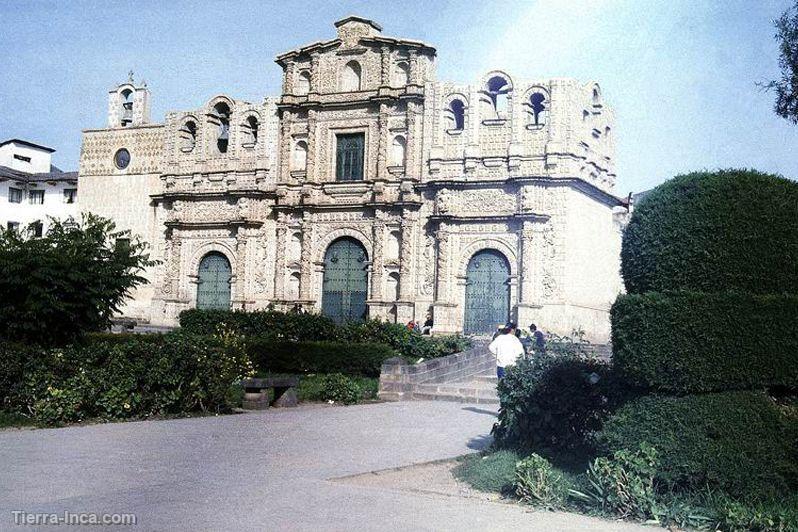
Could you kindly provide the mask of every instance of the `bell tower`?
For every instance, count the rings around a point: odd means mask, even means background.
[[[150,93],[146,83],[136,84],[133,78],[133,72],[131,71],[126,82],[109,91],[109,104],[108,113],[109,127],[115,128],[135,126],[150,123]]]

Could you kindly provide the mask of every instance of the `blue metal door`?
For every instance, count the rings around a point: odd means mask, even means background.
[[[231,267],[227,258],[219,253],[213,252],[206,255],[201,261],[199,267],[197,294],[197,309],[229,309],[231,296]]]
[[[366,303],[368,287],[367,274],[367,256],[365,248],[357,241],[351,238],[342,238],[332,243],[328,248],[325,254],[322,299],[322,313],[340,324],[349,321],[361,321],[366,318],[367,308]]]
[[[506,258],[498,251],[489,249],[478,252],[470,259],[467,269],[467,277],[465,297],[465,309],[464,332],[468,334],[494,333],[498,325],[506,323],[509,318],[510,292],[510,269]]]

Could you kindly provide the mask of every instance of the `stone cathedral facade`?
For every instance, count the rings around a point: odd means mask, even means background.
[[[580,326],[594,342],[608,340],[609,308],[620,289],[619,262],[622,202],[614,196],[613,116],[597,84],[565,79],[524,79],[496,69],[464,85],[436,80],[436,49],[419,41],[384,36],[378,23],[354,16],[336,22],[337,36],[284,53],[275,59],[283,72],[282,95],[251,103],[226,95],[216,95],[199,108],[168,113],[163,123],[149,122],[150,89],[132,79],[109,92],[109,127],[84,131],[79,180],[82,208],[111,218],[149,242],[159,265],[145,273],[151,283],[136,291],[124,314],[152,324],[174,324],[181,310],[195,307],[305,309],[323,312],[340,321],[372,317],[404,323],[433,317],[433,333],[489,332],[508,319],[564,334]]]

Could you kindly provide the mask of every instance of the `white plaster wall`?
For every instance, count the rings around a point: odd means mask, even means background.
[[[55,182],[55,184],[41,183],[29,187],[9,180],[0,182],[0,225],[5,228],[9,222],[18,222],[21,230],[29,224],[38,220],[43,223],[43,231],[46,232],[50,224],[48,217],[64,219],[70,216],[78,216],[78,203],[66,204],[64,197],[64,190],[70,188],[78,188],[74,185],[64,182]],[[28,190],[45,190],[44,203],[31,205],[28,196]],[[23,189],[23,203],[9,203],[9,188]]]
[[[20,171],[28,173],[45,173],[50,171],[51,161],[51,153],[47,151],[12,142],[11,143],[0,146],[0,165],[5,166]],[[12,157],[15,154],[30,158],[30,162],[21,161]]]

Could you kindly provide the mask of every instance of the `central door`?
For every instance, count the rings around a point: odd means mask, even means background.
[[[231,297],[231,265],[227,258],[220,253],[212,252],[203,257],[199,266],[197,292],[197,309],[229,309]]]
[[[367,254],[365,248],[356,240],[352,238],[342,238],[333,242],[328,248],[325,254],[322,299],[322,313],[340,324],[349,321],[363,321],[366,317],[367,309],[366,302],[368,289],[367,268]]]
[[[468,334],[479,334],[495,332],[498,325],[504,325],[509,319],[510,289],[510,272],[509,263],[499,251],[487,249],[477,253],[470,259],[467,269],[467,278],[465,296],[465,307],[464,332]]]

